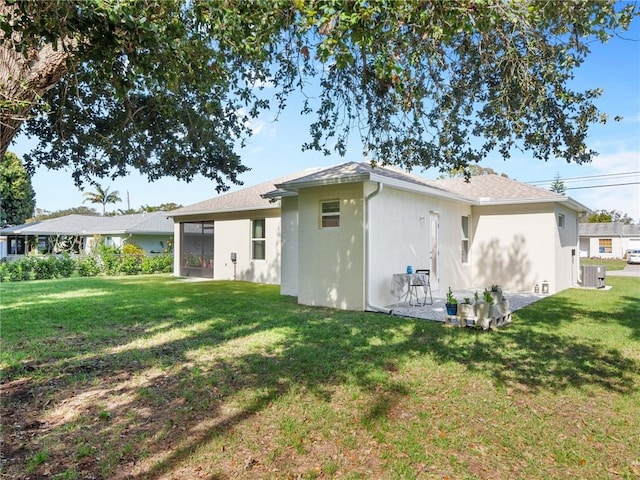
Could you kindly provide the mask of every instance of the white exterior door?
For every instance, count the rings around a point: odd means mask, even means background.
[[[430,243],[429,247],[431,271],[430,276],[430,281],[432,290],[437,291],[439,288],[439,268],[438,261],[439,255],[438,256],[439,235],[439,218],[438,214],[432,213],[430,215]]]

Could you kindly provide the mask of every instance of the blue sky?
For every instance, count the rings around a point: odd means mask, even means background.
[[[505,161],[497,155],[480,164],[524,182],[539,182],[553,179],[557,172],[565,182],[568,195],[592,209],[619,210],[631,216],[636,223],[640,222],[640,112],[640,19],[636,19],[630,30],[604,44],[593,42],[591,54],[577,72],[574,80],[576,89],[603,88],[604,92],[597,102],[598,107],[610,117],[608,124],[591,126],[588,145],[600,154],[592,163],[583,165],[569,164],[562,160],[540,161],[525,153],[515,152],[511,158]],[[299,116],[300,109],[293,105],[274,122],[272,116],[266,114],[253,122],[254,135],[239,153],[244,164],[252,169],[240,178],[247,186],[311,167],[328,166],[348,161],[362,161],[360,144],[355,137],[345,157],[333,156],[326,157],[316,152],[301,152],[301,146],[308,138],[308,125],[312,119]],[[187,205],[217,196],[214,182],[200,177],[189,183],[167,178],[151,183],[136,173],[113,181],[106,179],[100,182],[103,187],[118,191],[123,201],[119,204],[109,205],[107,211],[127,208],[127,191],[131,208],[136,209],[143,205],[157,205],[170,202]],[[83,193],[74,185],[70,172],[39,168],[32,180],[38,208],[54,211],[83,205]],[[20,135],[9,149],[21,157],[35,145],[35,141]],[[434,169],[414,172],[429,178],[438,178],[439,172]],[[612,121],[617,115],[624,118],[619,122]],[[540,187],[547,188],[549,184],[538,183]],[[577,177],[588,177],[581,180],[572,180]]]

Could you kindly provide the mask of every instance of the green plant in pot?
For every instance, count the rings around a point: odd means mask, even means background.
[[[476,326],[477,326],[485,330],[489,328],[490,322],[489,316],[490,308],[493,302],[493,297],[488,289],[484,289],[483,294],[483,300],[477,302],[476,309]]]
[[[492,284],[489,290],[489,291],[491,295],[493,298],[493,304],[497,305],[501,303],[503,294],[502,295],[502,290],[500,286],[496,284]]]
[[[469,297],[465,297],[462,302],[458,306],[458,316],[465,318],[470,318],[475,317],[475,305],[473,305]]]
[[[450,286],[448,289],[447,295],[446,306],[447,314],[450,315],[457,315],[457,311],[458,303],[457,299],[453,296],[453,292]]]

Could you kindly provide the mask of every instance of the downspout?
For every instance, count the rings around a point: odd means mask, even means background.
[[[378,185],[375,191],[365,197],[365,213],[366,217],[365,230],[365,279],[364,283],[365,295],[365,310],[384,313],[388,314],[393,313],[391,309],[372,304],[370,300],[370,282],[371,260],[370,246],[371,228],[369,211],[370,213],[370,200],[377,196],[383,190],[383,186],[382,182],[377,182]]]

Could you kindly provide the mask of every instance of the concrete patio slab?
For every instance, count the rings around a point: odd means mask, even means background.
[[[445,318],[446,309],[445,305],[446,301],[446,292],[433,292],[433,305],[415,306],[406,304],[390,305],[388,307],[391,311],[391,315],[398,316],[416,318],[444,322]],[[504,291],[503,294],[509,301],[511,312],[515,311],[548,296],[546,295],[531,293],[521,293]],[[460,302],[467,297],[473,299],[475,292],[482,293],[483,287],[477,289],[459,290],[453,292],[455,298]]]

